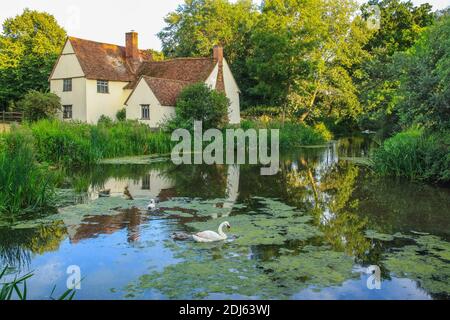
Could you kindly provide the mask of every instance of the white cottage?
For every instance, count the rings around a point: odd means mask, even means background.
[[[231,103],[229,110],[229,121],[233,124],[240,123],[240,114],[239,89],[223,53],[222,47],[216,46],[213,50],[213,57],[205,58],[180,58],[161,61],[153,61],[150,51],[138,50],[138,33],[129,31],[126,35],[126,47],[96,42],[72,37],[68,38],[49,78],[51,91],[61,98],[64,119],[95,123],[104,115],[114,119],[118,111],[125,107],[128,119],[138,120],[154,128],[158,127],[162,120],[174,115],[176,100],[182,89],[188,85],[199,82],[204,82],[212,88],[225,93]]]

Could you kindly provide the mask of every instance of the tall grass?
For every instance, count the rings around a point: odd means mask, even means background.
[[[379,175],[390,176],[404,177],[412,180],[421,180],[433,182],[444,183],[450,182],[450,132],[430,133],[426,132],[420,129],[414,128],[397,134],[391,138],[387,139],[380,148],[376,150],[373,156],[374,169]]]
[[[313,126],[309,126],[303,123],[291,122],[287,122],[283,124],[279,121],[270,121],[266,122],[249,120],[243,120],[241,123],[241,127],[245,130],[250,128],[257,129],[280,129],[280,147],[286,149],[302,146],[320,145],[325,143],[332,139],[332,135],[322,123]]]
[[[38,164],[36,161],[34,145],[34,139],[29,131],[21,129],[2,136],[0,150],[0,213],[8,212],[13,214],[23,211],[29,211],[47,208],[50,206],[53,199],[57,176],[55,172],[51,171],[44,165]]]
[[[171,143],[169,135],[159,131],[155,132],[145,125],[134,121],[107,123],[102,123],[97,125],[93,125],[82,123],[64,122],[56,120],[44,120],[28,125],[35,139],[37,154],[40,161],[45,161],[54,164],[59,164],[68,167],[89,165],[95,163],[100,159],[127,156],[170,153],[171,148]]]

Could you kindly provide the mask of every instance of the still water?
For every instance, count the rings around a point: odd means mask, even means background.
[[[66,291],[67,268],[72,265],[80,267],[82,282],[75,299],[258,299],[449,299],[450,292],[450,189],[374,177],[364,164],[372,146],[370,140],[354,137],[340,140],[326,147],[297,149],[282,156],[280,171],[276,176],[260,176],[259,166],[175,166],[168,161],[150,162],[142,158],[115,161],[67,177],[67,188],[58,192],[58,213],[2,221],[0,225],[0,266],[9,265],[11,273],[22,274],[32,271],[34,276],[26,282],[30,299],[47,299],[56,284],[56,294]],[[229,221],[232,227],[227,241],[213,244],[200,244],[189,241],[175,241],[170,236],[175,232],[191,232],[216,229],[222,221]],[[158,197],[159,202],[155,211],[146,211],[147,202]],[[125,187],[134,200],[124,198]],[[381,273],[368,274],[369,266]]]

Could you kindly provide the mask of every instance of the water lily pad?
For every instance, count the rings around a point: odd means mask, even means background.
[[[416,239],[417,245],[410,245],[395,249],[391,252],[384,255],[385,260],[383,262],[386,268],[394,274],[400,277],[405,277],[416,280],[424,289],[433,294],[443,294],[450,295],[450,265],[449,261],[450,255],[450,243],[442,240],[434,236],[423,236]]]
[[[392,235],[381,233],[378,232],[373,230],[366,230],[365,234],[367,238],[374,239],[381,241],[392,241],[394,240],[394,236]]]

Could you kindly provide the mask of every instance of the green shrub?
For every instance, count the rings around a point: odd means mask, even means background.
[[[52,93],[43,93],[38,91],[30,90],[17,104],[17,108],[23,112],[24,112],[25,116],[28,121],[37,121],[41,119],[45,119],[52,118],[56,117],[61,110],[60,98],[56,95]]]
[[[123,108],[116,113],[116,117],[117,121],[125,121],[126,119],[126,108]]]
[[[204,83],[196,83],[183,89],[178,98],[176,104],[176,114],[174,118],[167,121],[164,125],[165,131],[170,132],[181,127],[188,130],[193,130],[194,125],[194,121],[202,121],[203,125],[203,129],[216,128],[224,128],[228,122],[228,108],[230,103],[227,97],[222,93],[212,89]]]
[[[109,117],[104,115],[101,115],[97,123],[99,125],[104,125],[108,126],[113,124],[113,120]]]
[[[380,148],[376,150],[373,156],[374,169],[379,175],[390,176],[405,177],[411,180],[421,180],[435,182],[445,183],[450,181],[450,132],[433,133],[429,133],[419,129],[410,129],[400,133],[386,140]]]
[[[30,131],[26,129],[20,129],[14,128],[11,133],[7,134],[2,137],[3,142],[0,151],[0,213],[9,213],[16,214],[23,211],[38,210],[51,207],[58,178],[57,174],[45,165],[41,165],[36,162],[34,143],[33,137]]]

